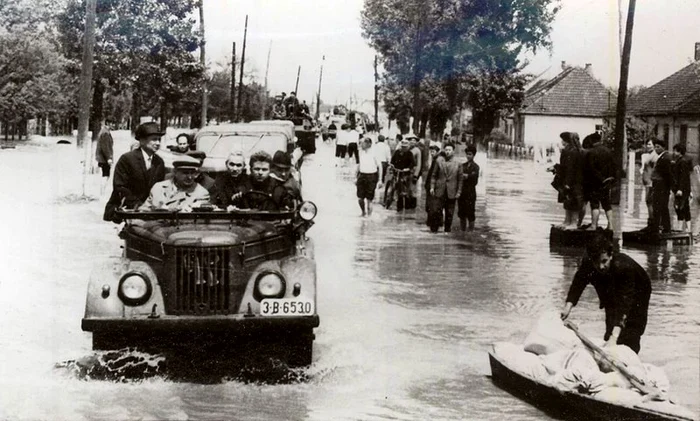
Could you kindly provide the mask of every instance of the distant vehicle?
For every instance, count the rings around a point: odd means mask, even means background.
[[[316,304],[316,268],[312,241],[305,236],[316,214],[316,206],[308,201],[293,209],[281,209],[272,202],[271,210],[240,209],[224,210],[206,208],[187,211],[116,211],[126,224],[118,235],[124,240],[123,255],[95,266],[89,281],[82,330],[92,332],[92,346],[96,351],[136,347],[147,352],[161,352],[183,348],[214,352],[234,350],[243,353],[247,351],[281,360],[291,367],[311,364],[314,332],[320,321]],[[265,193],[247,192],[252,195]]]
[[[258,122],[225,124],[204,127],[195,134],[195,149],[206,153],[206,157],[202,166],[202,170],[212,175],[226,170],[225,160],[232,151],[241,151],[247,160],[252,153],[259,150],[264,150],[273,156],[276,151],[280,150],[290,152],[294,147],[294,127],[292,122],[272,121],[262,121]],[[172,169],[172,163],[178,153],[160,149],[158,153],[164,160],[167,169]]]

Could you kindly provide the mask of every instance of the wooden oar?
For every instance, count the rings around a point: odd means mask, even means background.
[[[596,353],[616,370],[628,379],[633,386],[640,390],[643,394],[664,400],[666,400],[663,392],[656,387],[645,380],[638,377],[629,371],[628,366],[623,362],[616,359],[581,333],[573,322],[566,320],[565,319],[564,324],[567,328],[571,329],[590,350]]]

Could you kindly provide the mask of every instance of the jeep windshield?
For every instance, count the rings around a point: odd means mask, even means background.
[[[226,158],[233,150],[240,150],[247,158],[253,153],[261,150],[266,152],[273,156],[278,150],[287,151],[287,140],[284,135],[273,133],[224,133],[222,134],[210,133],[199,135],[197,142],[197,146],[198,150],[204,151],[208,157],[215,158]]]

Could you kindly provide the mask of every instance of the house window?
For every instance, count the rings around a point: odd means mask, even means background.
[[[659,133],[659,125],[655,123],[653,131],[654,133],[654,137],[658,139]]]
[[[664,124],[663,140],[668,144],[669,140],[670,128],[668,124]]]
[[[687,125],[681,125],[680,127],[680,131],[679,136],[680,136],[679,140],[679,144],[686,145],[687,145],[687,141],[688,127]]]

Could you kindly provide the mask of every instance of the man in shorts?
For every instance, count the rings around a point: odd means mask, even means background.
[[[362,140],[359,153],[359,162],[357,170],[357,179],[356,183],[358,202],[362,212],[362,217],[372,214],[372,201],[374,200],[375,190],[378,184],[381,188],[382,171],[382,167],[381,163],[372,151],[372,143],[371,138],[367,137]]]
[[[610,191],[615,179],[615,164],[613,155],[610,149],[604,145],[600,134],[596,133],[591,140],[592,146],[587,152],[585,156],[583,180],[584,197],[589,199],[591,210],[591,223],[590,230],[597,230],[600,213],[600,206],[604,210],[608,224],[606,229],[613,230],[613,217],[610,196]]]
[[[349,128],[349,124],[341,124],[341,130],[337,133],[336,142],[336,148],[335,155],[338,160],[336,164],[337,167],[339,162],[341,166],[344,166],[345,160],[349,139],[349,134],[348,136]]]

